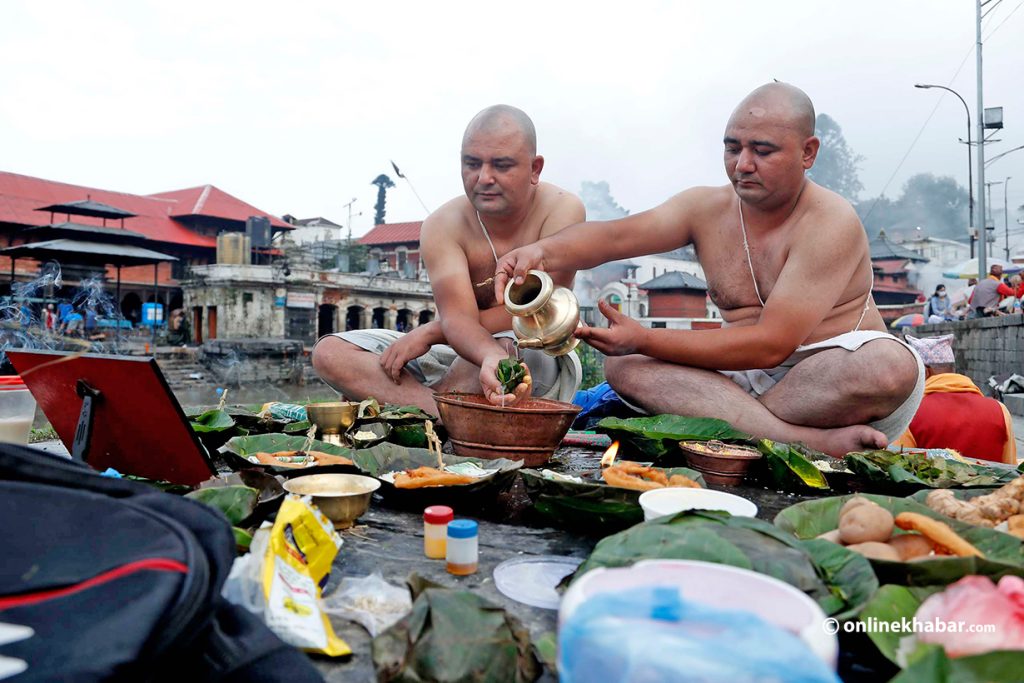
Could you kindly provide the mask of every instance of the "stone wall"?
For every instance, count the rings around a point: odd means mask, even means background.
[[[985,392],[989,376],[1015,372],[1024,375],[1024,315],[1012,315],[1000,317],[975,319],[957,322],[920,326],[908,331],[915,337],[939,336],[951,333],[955,335],[954,346],[957,372],[968,376]]]

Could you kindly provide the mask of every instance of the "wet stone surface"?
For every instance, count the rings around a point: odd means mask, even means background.
[[[378,571],[393,585],[402,585],[410,574],[415,573],[446,587],[468,589],[503,607],[525,624],[534,640],[556,630],[557,612],[532,607],[507,598],[496,589],[492,576],[494,568],[504,560],[531,555],[557,555],[585,559],[599,540],[601,536],[583,536],[544,526],[531,515],[530,502],[518,477],[514,486],[489,509],[466,514],[456,509],[456,516],[478,519],[479,525],[479,570],[474,576],[458,577],[447,573],[444,560],[428,560],[423,553],[422,514],[385,508],[380,498],[375,498],[369,511],[352,530],[341,532],[345,543],[336,559],[328,592],[333,590],[333,583],[344,576],[363,576]],[[342,659],[314,658],[317,667],[329,682],[374,681],[375,677],[371,655],[371,638],[360,625],[338,618],[331,618],[335,630],[353,649],[351,657]],[[759,518],[771,521],[780,510],[810,497],[785,494],[751,486],[733,487],[712,486],[750,499],[759,507]],[[548,469],[570,473],[598,469],[601,452],[582,448],[561,448],[550,461]],[[557,680],[549,671],[545,673],[544,681]]]

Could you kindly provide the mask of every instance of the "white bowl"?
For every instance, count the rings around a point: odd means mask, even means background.
[[[838,642],[836,636],[827,632],[823,626],[826,616],[816,602],[800,590],[773,577],[733,566],[693,560],[645,560],[625,568],[600,568],[589,571],[573,583],[563,597],[559,611],[559,627],[563,625],[572,613],[590,598],[598,594],[619,592],[641,587],[661,586],[677,589],[682,599],[721,609],[751,612],[766,622],[797,635],[823,661],[834,668],[838,658]]]
[[[667,487],[648,491],[640,495],[639,501],[644,513],[645,521],[659,517],[678,513],[685,510],[698,509],[726,511],[735,516],[755,517],[759,509],[753,502],[739,496],[717,490],[676,487]]]

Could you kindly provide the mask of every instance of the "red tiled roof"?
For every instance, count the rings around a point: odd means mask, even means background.
[[[872,264],[874,269],[879,272],[886,274],[894,274],[907,272],[907,260],[898,260],[896,261],[876,261]]]
[[[921,294],[921,291],[909,286],[904,286],[885,283],[876,283],[872,287],[873,291],[883,292],[900,293]]]
[[[216,248],[216,238],[211,235],[200,235],[176,220],[174,216],[199,215],[243,221],[249,216],[267,214],[211,186],[146,196],[98,189],[0,171],[0,222],[34,226],[50,224],[50,214],[36,209],[54,204],[90,198],[131,212],[137,216],[125,220],[125,229],[143,234],[151,240],[182,245]],[[271,221],[275,227],[291,227],[272,216]],[[78,222],[100,225],[99,220],[78,218]],[[198,202],[206,187],[210,189],[204,202]],[[120,222],[108,221],[108,226],[119,226]]]
[[[294,230],[293,226],[234,197],[211,185],[205,185],[176,191],[157,193],[149,196],[176,201],[174,212],[169,215],[173,217],[196,215],[215,217],[243,222],[251,216],[266,216],[270,219],[272,227]]]
[[[360,244],[367,245],[400,244],[407,243],[418,243],[420,239],[420,229],[422,225],[422,221],[413,222],[386,224],[377,225],[369,232],[358,240]]]

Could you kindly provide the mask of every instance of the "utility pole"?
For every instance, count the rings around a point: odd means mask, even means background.
[[[1005,260],[1010,264],[1010,252],[1008,236],[1008,183],[1011,177],[1006,177],[1004,181],[1004,224],[1005,246]]]
[[[987,181],[985,185],[987,195],[988,215],[985,222],[986,227],[990,219],[993,224],[993,235],[994,233],[994,217],[992,214],[992,208],[993,206],[991,196],[991,186],[996,185],[1003,184],[1003,181]],[[992,248],[991,243],[988,243],[988,255],[991,256]]]
[[[348,209],[348,220],[347,224],[348,236],[345,246],[347,252],[351,257],[351,246],[352,232],[351,228],[352,214],[352,206],[357,199],[358,198],[354,198],[342,207]],[[343,239],[341,234],[339,234],[339,245],[337,255],[336,266],[340,273],[342,265],[341,261],[342,243],[341,245]],[[351,263],[349,263],[349,267],[351,267]]]
[[[976,61],[977,103],[976,120],[977,124],[978,212],[978,220],[976,224],[980,230],[979,239],[981,240],[978,252],[978,277],[979,281],[987,277],[988,270],[986,260],[988,237],[988,233],[986,217],[985,184],[985,170],[984,139],[985,135],[984,118],[982,41],[982,10],[983,4],[987,4],[993,0],[976,0]]]

